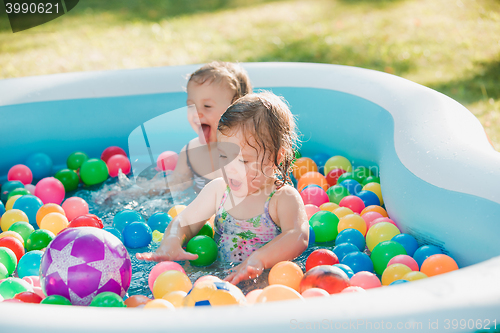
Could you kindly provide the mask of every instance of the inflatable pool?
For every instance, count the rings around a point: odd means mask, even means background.
[[[299,128],[303,136],[302,154],[308,157],[320,152],[346,156],[356,165],[379,166],[386,209],[402,230],[415,236],[421,243],[438,245],[453,257],[462,270],[411,283],[372,290],[366,293],[340,294],[333,297],[263,304],[250,307],[230,307],[183,309],[176,311],[41,306],[28,304],[0,304],[0,332],[158,332],[162,331],[197,332],[277,332],[306,329],[337,329],[361,332],[397,329],[408,331],[492,331],[500,329],[500,247],[500,154],[492,148],[478,120],[459,103],[435,91],[396,76],[365,69],[332,65],[284,63],[253,63],[244,64],[256,88],[265,88],[285,97],[298,117]],[[116,145],[126,148],[129,134],[138,126],[157,116],[185,105],[186,74],[196,70],[197,65],[146,69],[62,74],[4,80],[0,81],[0,182],[4,182],[10,166],[23,162],[30,153],[45,152],[53,158],[56,170],[64,165],[66,157],[75,150],[85,151],[90,156],[99,156],[105,147]],[[179,145],[181,139],[172,134],[172,145]]]

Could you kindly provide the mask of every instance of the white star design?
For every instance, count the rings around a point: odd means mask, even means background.
[[[105,256],[103,260],[95,261],[86,264],[102,272],[100,281],[98,289],[99,288],[103,287],[108,281],[112,279],[116,281],[121,287],[121,275],[119,270],[122,266],[126,258],[116,258],[105,244]]]
[[[73,305],[89,305],[98,292],[96,291],[82,298],[79,296],[69,288],[68,287],[69,290],[70,300]]]
[[[79,258],[75,257],[70,254],[74,243],[74,239],[64,247],[61,251],[51,248],[50,249],[50,254],[52,258],[52,262],[49,267],[46,273],[46,277],[53,273],[57,272],[66,285],[68,282],[68,269],[73,266],[79,265],[85,263],[85,261]]]

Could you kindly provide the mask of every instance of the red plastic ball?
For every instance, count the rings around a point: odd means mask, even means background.
[[[101,160],[103,160],[106,164],[110,158],[115,155],[122,155],[127,156],[126,152],[121,148],[117,146],[111,146],[107,148],[106,148],[101,155]]]
[[[42,297],[35,293],[34,292],[26,291],[27,292],[22,292],[15,295],[13,299],[17,299],[25,303],[35,303],[37,304],[41,302],[42,301]]]
[[[329,294],[333,294],[340,293],[344,289],[350,286],[349,278],[345,272],[341,269],[337,267],[328,265],[321,265],[313,268],[309,271],[305,273],[301,281],[300,286],[300,293],[302,293],[306,290],[312,288],[320,288],[326,290]]]
[[[93,214],[86,214],[77,217],[70,222],[68,226],[68,228],[79,227],[95,227],[100,229],[104,228],[102,220],[100,218]]]
[[[119,172],[120,168],[125,175],[126,175],[130,173],[131,169],[131,164],[127,156],[126,156],[118,154],[109,158],[109,159],[106,163],[108,167],[108,171],[110,176],[113,177],[117,177]]]
[[[361,212],[365,207],[365,205],[361,198],[351,195],[349,195],[343,198],[342,198],[338,205],[341,207],[346,207],[350,209],[355,213],[356,213],[360,214]]]
[[[335,253],[330,250],[326,249],[318,249],[314,251],[308,256],[308,257],[306,261],[306,272],[310,270],[311,268],[322,265],[331,265],[338,264],[339,262],[338,258]]]
[[[344,173],[346,172],[345,170],[338,168],[332,170],[326,175],[326,179],[330,187],[336,185],[337,183],[338,178]]]
[[[13,237],[4,237],[0,239],[0,247],[4,247],[8,248],[12,250],[16,256],[17,260],[17,264],[21,258],[25,253],[24,247],[21,241]]]

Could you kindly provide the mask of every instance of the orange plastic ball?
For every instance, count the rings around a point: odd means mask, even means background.
[[[393,282],[401,279],[407,274],[411,272],[412,272],[411,268],[403,264],[394,264],[387,267],[383,272],[381,280],[383,285],[389,285]]]
[[[301,300],[305,299],[294,289],[284,285],[274,284],[276,285],[271,285],[264,288],[257,298],[255,303],[263,303],[276,301],[291,300],[299,299]]]
[[[366,223],[362,217],[356,214],[350,214],[340,218],[338,226],[338,231],[339,233],[344,230],[349,228],[358,230],[359,231],[365,236],[367,231]]]
[[[366,213],[371,212],[375,212],[379,213],[384,217],[388,217],[387,211],[383,208],[381,206],[375,205],[370,205],[372,206],[365,207],[362,211],[360,215],[362,216]]]
[[[131,296],[124,301],[124,304],[128,307],[137,307],[142,306],[151,301],[151,299],[145,296],[141,295],[134,295],[132,296]]]
[[[59,214],[61,213],[57,213],[53,212],[55,213],[50,213],[44,216],[44,217],[40,223],[40,229],[44,229],[50,231],[56,235],[62,230],[68,227],[69,223],[68,220],[65,215]]]
[[[39,227],[42,220],[47,214],[52,213],[59,213],[65,216],[66,216],[64,209],[59,205],[54,203],[48,203],[44,205],[38,210],[36,217],[36,221]]]
[[[153,308],[161,308],[169,310],[175,310],[175,308],[173,304],[166,300],[159,298],[161,299],[155,299],[150,301],[144,305],[145,310],[146,309]]]
[[[295,161],[293,165],[292,172],[293,175],[297,181],[300,180],[301,176],[307,173],[312,171],[317,172],[318,170],[316,163],[311,159],[306,157],[301,157]]]
[[[328,189],[329,185],[326,179],[321,173],[315,171],[311,171],[302,175],[300,179],[297,184],[297,188],[299,192],[304,188],[309,185],[318,185],[322,187],[325,191]]]
[[[278,284],[287,286],[294,289],[294,290],[299,291],[301,281],[304,274],[301,268],[296,264],[292,262],[288,261],[279,262],[273,266],[269,274],[269,284],[271,285]]]
[[[425,274],[429,277],[450,272],[459,269],[457,264],[454,259],[444,254],[436,254],[428,257],[422,264],[420,271]]]
[[[172,218],[172,219],[176,217],[179,213],[183,211],[186,207],[185,205],[174,205],[168,212],[168,213]]]

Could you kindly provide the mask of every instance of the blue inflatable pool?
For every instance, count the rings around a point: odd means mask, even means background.
[[[389,214],[405,232],[412,234],[422,243],[439,246],[455,259],[462,270],[403,285],[380,288],[364,293],[345,294],[324,298],[264,304],[248,307],[231,307],[183,309],[173,312],[155,310],[86,308],[21,304],[0,304],[0,332],[136,332],[140,331],[225,332],[287,331],[305,329],[337,329],[364,332],[397,329],[408,331],[471,331],[500,329],[500,245],[500,154],[492,148],[478,120],[459,103],[431,89],[392,75],[359,68],[331,65],[284,63],[244,63],[255,87],[267,89],[285,97],[298,117],[299,128],[303,136],[302,155],[312,156],[320,152],[346,156],[356,165],[379,166],[385,204]],[[0,81],[0,182],[5,182],[8,168],[24,161],[30,153],[43,152],[53,157],[55,171],[63,166],[68,155],[76,150],[84,151],[90,156],[98,156],[109,145],[128,147],[128,136],[138,126],[157,116],[185,105],[186,74],[193,72],[198,65],[133,70],[75,73],[4,80]],[[169,143],[174,149],[186,142],[186,137],[172,133]]]

